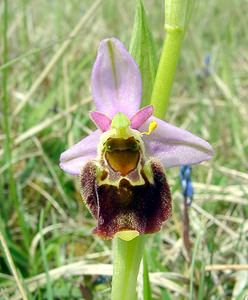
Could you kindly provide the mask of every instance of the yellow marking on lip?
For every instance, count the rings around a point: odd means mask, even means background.
[[[134,152],[128,150],[124,151],[117,151],[119,150],[111,152],[106,152],[105,156],[107,160],[108,163],[114,171],[119,172],[120,172],[122,176],[125,176],[136,168],[139,161],[140,155],[138,151]]]
[[[106,148],[105,157],[107,161],[109,166],[116,172],[120,172],[122,176],[125,176],[132,171],[137,168],[139,162],[140,156],[140,152],[139,143],[132,137],[127,139],[117,138],[109,138],[106,142]]]

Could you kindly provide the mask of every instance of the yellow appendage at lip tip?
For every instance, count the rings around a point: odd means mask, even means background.
[[[150,122],[149,127],[147,132],[144,132],[141,134],[146,135],[150,135],[157,127],[158,126],[156,120],[155,122],[154,120]]]
[[[139,232],[136,230],[126,230],[124,231],[120,231],[115,234],[115,236],[125,241],[130,241],[132,240],[138,236],[139,236]]]

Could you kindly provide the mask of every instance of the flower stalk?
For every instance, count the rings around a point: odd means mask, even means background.
[[[165,0],[165,36],[161,55],[151,98],[151,103],[154,107],[154,115],[160,118],[164,118],[166,112],[168,108],[170,96],[178,62],[182,45],[183,40],[185,31],[188,21],[192,6],[193,0],[184,1],[186,0]]]
[[[145,239],[144,235],[140,235],[130,241],[126,241],[118,237],[114,238],[113,242],[114,264],[113,274],[112,289],[112,300],[136,300],[137,298],[136,290],[137,282],[137,278],[139,270],[140,262],[143,255]]]

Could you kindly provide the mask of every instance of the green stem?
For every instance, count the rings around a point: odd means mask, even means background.
[[[137,282],[137,278],[139,270],[140,262],[142,258],[143,254],[145,238],[144,235],[141,235],[130,241],[125,241],[117,237],[113,240],[113,247],[114,261],[113,270],[112,291],[111,300],[136,300],[137,298],[136,290]]]
[[[160,118],[164,118],[166,112],[169,104],[169,100],[175,75],[185,31],[190,11],[192,4],[192,0],[187,1],[185,0],[165,0],[165,19],[166,17],[165,26],[165,37],[162,51],[151,98],[151,103],[154,107],[154,114]]]
[[[183,33],[179,28],[172,29],[171,27],[167,32],[164,42],[161,56],[156,77],[154,85],[151,99],[151,103],[154,107],[154,114],[160,118],[164,118],[166,112],[169,104],[169,100],[174,79],[177,65],[181,48],[183,37]]]

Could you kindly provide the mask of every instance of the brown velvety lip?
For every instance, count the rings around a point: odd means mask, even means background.
[[[154,181],[151,184],[142,170],[141,175],[146,183],[142,185],[133,186],[126,178],[122,178],[118,186],[112,185],[108,183],[99,185],[97,179],[97,166],[94,161],[88,162],[82,171],[81,176],[81,190],[82,196],[87,206],[92,214],[97,220],[97,225],[92,232],[103,239],[112,239],[117,232],[128,230],[134,230],[141,234],[146,234],[156,232],[160,230],[163,222],[167,220],[171,212],[171,196],[169,186],[166,179],[162,165],[157,161],[149,161],[151,167],[150,171]]]

